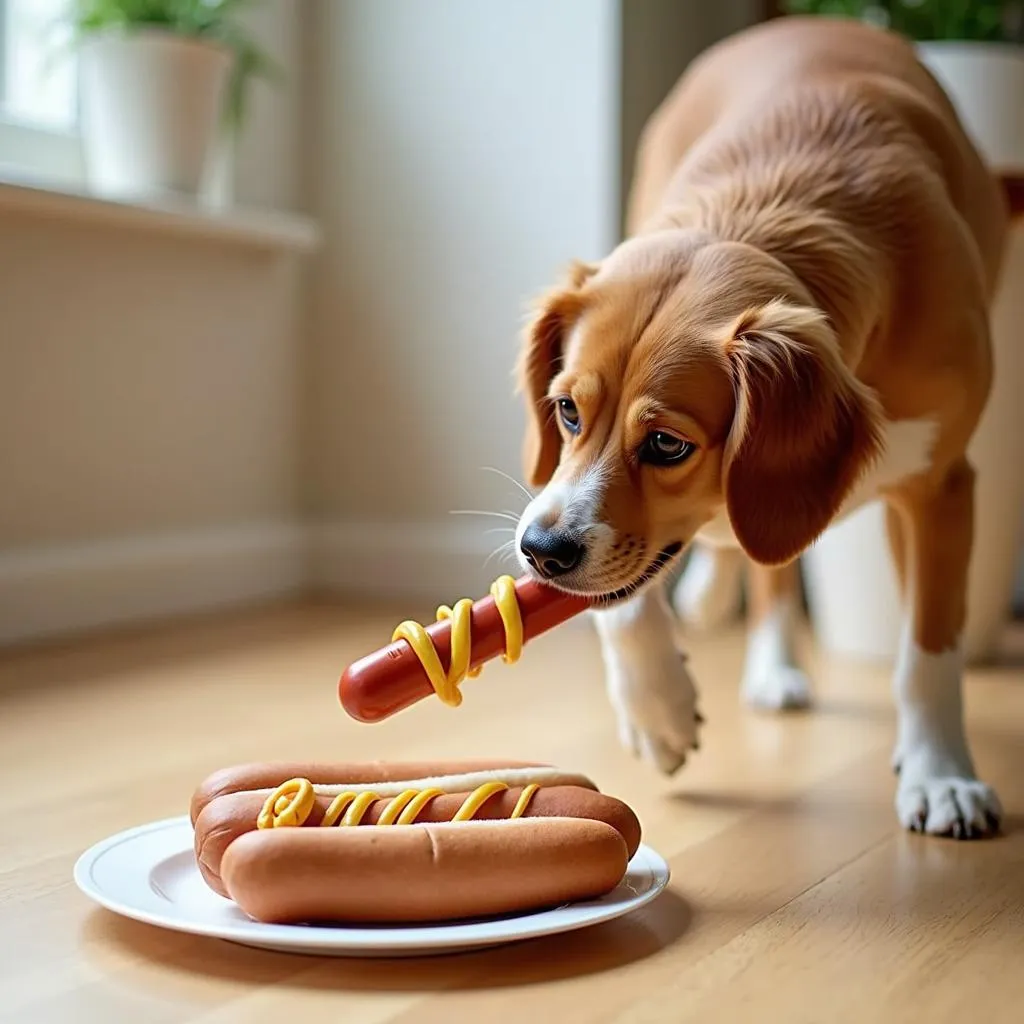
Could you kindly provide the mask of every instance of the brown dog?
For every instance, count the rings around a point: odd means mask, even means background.
[[[985,406],[992,372],[988,315],[1000,268],[1008,217],[1001,189],[968,140],[948,99],[906,43],[877,29],[846,21],[783,19],[744,32],[710,49],[691,67],[646,127],[639,151],[627,239],[597,265],[580,265],[543,299],[526,335],[519,371],[530,414],[525,450],[527,476],[541,491],[523,514],[515,539],[524,565],[557,587],[598,597],[606,606],[595,613],[622,742],[668,773],[678,769],[697,740],[696,692],[678,648],[664,582],[666,571],[694,540],[713,562],[736,549],[752,561],[752,624],[743,692],[754,703],[776,707],[806,703],[810,692],[791,650],[795,560],[830,524],[870,499],[887,502],[892,552],[906,601],[905,638],[894,676],[899,725],[896,810],[903,825],[936,834],[983,835],[999,826],[997,795],[976,777],[961,721],[961,641],[972,534],[973,470],[964,453]]]

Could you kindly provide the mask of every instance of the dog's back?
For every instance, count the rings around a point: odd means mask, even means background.
[[[790,153],[804,152],[802,172],[799,159],[790,159],[784,173],[798,176],[789,187],[834,194],[837,174],[853,179],[855,157],[871,162],[871,148],[884,146],[893,127],[914,139],[919,167],[901,158],[894,165],[876,164],[867,187],[892,193],[893,175],[921,175],[937,169],[945,195],[973,235],[984,268],[989,293],[995,288],[1007,227],[1007,207],[1001,187],[976,151],[945,92],[918,59],[912,46],[898,37],[854,21],[813,18],[783,18],[749,29],[710,48],[690,67],[648,123],[641,142],[629,214],[629,233],[639,230],[696,177],[707,177],[710,169],[745,160],[764,177],[773,172],[767,164],[782,154],[779,135],[785,132]],[[822,161],[832,161],[831,181],[822,171]],[[758,152],[758,139],[767,141]]]

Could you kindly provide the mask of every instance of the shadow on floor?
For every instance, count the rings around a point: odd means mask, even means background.
[[[677,942],[689,928],[693,915],[687,902],[670,887],[661,896],[635,914],[586,929],[472,952],[396,959],[326,958],[253,949],[218,940],[171,932],[125,919],[103,910],[96,910],[86,918],[80,948],[101,973],[114,972],[128,959],[144,958],[160,969],[158,977],[147,971],[139,983],[152,991],[165,977],[169,991],[178,991],[182,974],[204,976],[208,979],[262,986],[283,984],[304,989],[397,992],[438,992],[456,988],[462,991],[547,983],[616,969],[657,954]]]

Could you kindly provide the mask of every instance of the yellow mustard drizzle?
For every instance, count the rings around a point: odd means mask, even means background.
[[[268,796],[257,819],[258,829],[300,826],[307,820],[315,803],[315,791],[309,779],[297,778],[284,782]],[[432,787],[421,790],[407,789],[392,797],[378,819],[377,825],[413,825],[428,802],[445,793],[442,789]],[[360,825],[371,805],[382,798],[370,791],[356,793],[348,791],[339,794],[332,800],[321,822],[321,827]],[[505,782],[491,781],[480,785],[467,796],[451,820],[455,822],[470,821],[491,796],[510,788]],[[524,787],[510,816],[513,820],[523,815],[540,786],[532,783]]]
[[[471,647],[471,610],[474,602],[464,597],[453,608],[443,605],[437,609],[436,621],[452,620],[450,666],[446,675],[435,647],[424,626],[419,622],[407,620],[397,625],[391,640],[405,639],[417,655],[439,699],[448,706],[458,706],[462,700],[460,685],[466,677],[474,678],[480,674],[480,667],[470,669]],[[505,650],[502,656],[505,662],[511,664],[520,659],[523,643],[523,625],[512,576],[504,575],[492,582],[490,590],[503,623],[505,634]]]

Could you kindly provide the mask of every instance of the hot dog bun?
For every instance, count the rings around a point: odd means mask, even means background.
[[[203,780],[193,793],[189,810],[193,826],[205,806],[216,797],[234,792],[253,791],[268,793],[291,778],[308,778],[315,781],[318,787],[343,786],[347,789],[370,788],[384,796],[393,795],[406,787],[425,788],[437,786],[451,792],[453,784],[460,790],[470,790],[481,781],[499,777],[513,785],[521,775],[524,783],[534,781],[549,785],[574,785],[597,790],[596,784],[578,773],[564,772],[552,765],[536,762],[482,759],[475,760],[440,762],[382,762],[343,763],[263,762],[246,763],[217,770]]]
[[[205,805],[195,823],[194,846],[197,865],[207,884],[221,895],[228,895],[223,880],[222,862],[226,849],[243,834],[256,830],[258,818],[266,797],[260,792],[236,792],[217,797]],[[626,844],[627,858],[631,858],[638,848],[641,837],[641,827],[632,809],[620,800],[582,785],[544,787],[537,791],[523,813],[524,819],[572,818],[601,821],[615,828]],[[469,790],[437,796],[424,806],[416,824],[450,822],[468,795]],[[509,819],[523,791],[521,786],[492,795],[473,816],[480,821]],[[303,827],[319,826],[332,800],[332,796],[318,796]],[[390,801],[385,798],[371,804],[357,829],[365,829],[374,825]]]
[[[449,920],[534,910],[567,902],[596,898],[614,888],[624,875],[628,860],[626,843],[616,829],[604,822],[584,819],[519,819],[497,823],[485,821],[419,825],[396,829],[389,826],[361,826],[353,829],[289,828],[247,832],[232,842],[223,854],[222,871],[226,893],[250,917],[265,923],[370,922],[410,923]]]
[[[353,764],[253,763],[217,771],[196,788],[191,803],[196,864],[208,886],[258,921],[290,923],[436,921],[525,910],[602,895],[618,885],[641,841],[641,825],[628,805],[602,793],[588,777],[547,764],[490,760]]]

